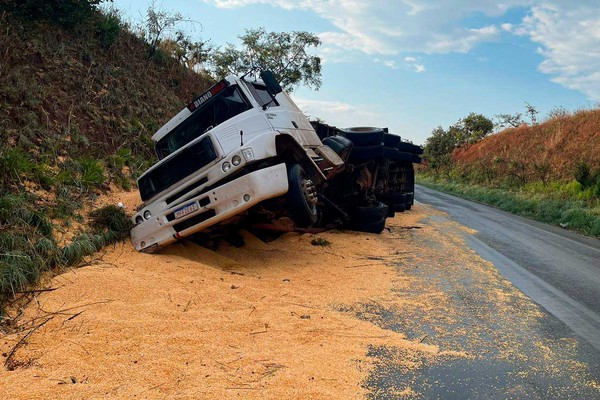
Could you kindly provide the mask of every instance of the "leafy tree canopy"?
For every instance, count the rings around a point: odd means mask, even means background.
[[[471,113],[468,116],[458,121],[445,130],[440,126],[433,130],[431,136],[427,139],[425,147],[425,157],[428,161],[431,168],[437,169],[450,165],[452,153],[457,147],[476,143],[492,132],[494,125],[490,119],[481,114]]]
[[[37,0],[0,0],[0,10],[6,10],[13,13],[16,16],[25,20],[36,21],[46,20],[57,23],[65,27],[70,29],[75,27],[89,19],[99,4],[110,0],[47,0],[43,1]]]
[[[248,29],[244,35],[240,36],[242,47],[238,48],[231,44],[222,49],[218,49],[213,53],[211,62],[213,73],[218,80],[230,74],[240,75],[256,68],[271,70],[279,81],[282,87],[291,92],[296,87],[302,84],[318,90],[321,85],[321,59],[317,56],[309,54],[310,48],[316,48],[322,43],[316,35],[304,31],[290,32],[268,32],[263,28]]]

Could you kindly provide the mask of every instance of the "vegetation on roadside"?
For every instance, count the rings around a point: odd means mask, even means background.
[[[425,186],[471,200],[490,205],[515,214],[543,222],[578,231],[590,236],[600,237],[600,202],[597,201],[591,204],[585,200],[576,200],[580,196],[576,185],[567,185],[570,189],[561,189],[555,192],[545,189],[540,190],[539,186],[535,185],[528,190],[518,191],[511,191],[504,189],[493,188],[465,183],[451,182],[443,180],[436,180],[428,176],[420,175],[417,182]],[[568,193],[572,189],[575,198],[561,197],[559,193]]]
[[[0,255],[0,302],[27,288],[28,284],[35,283],[43,272],[78,265],[83,259],[106,246],[121,240],[127,236],[131,227],[130,219],[122,208],[110,205],[94,210],[89,216],[89,224],[92,228],[79,233],[68,243],[61,246],[54,235],[55,225],[46,215],[35,197],[26,193],[20,194],[7,194],[0,198],[0,247],[3,251]]]
[[[545,222],[576,230],[592,236],[600,237],[600,110],[584,110],[572,114],[562,108],[553,109],[546,121],[538,123],[536,108],[526,103],[531,124],[524,124],[519,113],[513,116],[502,114],[499,125],[504,126],[519,122],[517,127],[509,128],[472,143],[460,143],[454,140],[453,127],[446,130],[437,127],[427,141],[425,148],[426,165],[419,169],[417,181],[427,186],[473,200],[492,205],[507,211]]]
[[[37,1],[0,0],[0,110],[0,136],[2,140],[0,151],[0,313],[5,301],[37,281],[41,273],[78,265],[88,256],[105,246],[128,236],[131,223],[123,208],[108,206],[87,214],[90,204],[112,185],[130,190],[134,178],[152,164],[154,157],[150,137],[160,125],[192,98],[206,89],[213,81],[211,77],[194,72],[171,57],[149,57],[149,44],[139,36],[114,12],[98,10],[99,0]]]

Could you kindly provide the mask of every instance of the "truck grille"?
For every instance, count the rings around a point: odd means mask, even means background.
[[[141,199],[145,201],[149,199],[181,180],[206,166],[217,158],[213,145],[209,137],[205,138],[185,149],[158,167],[153,169],[141,177],[138,181]]]
[[[173,226],[176,232],[180,232],[204,221],[215,216],[217,211],[211,209],[207,211],[187,219],[181,222],[174,225]]]

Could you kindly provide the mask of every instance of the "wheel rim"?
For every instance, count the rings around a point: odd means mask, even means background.
[[[316,205],[318,201],[317,192],[313,182],[309,179],[303,177],[301,183],[301,189],[305,200],[307,204],[311,211],[316,213]]]

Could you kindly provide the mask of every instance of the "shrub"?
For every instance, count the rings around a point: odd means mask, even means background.
[[[43,1],[35,0],[0,0],[0,9],[7,10],[20,19],[28,21],[47,21],[57,23],[68,29],[72,29],[84,23],[90,19],[97,7],[103,0],[47,0]]]
[[[584,161],[580,161],[576,166],[574,173],[574,177],[576,181],[580,183],[584,188],[591,186],[592,182],[592,176],[591,169],[588,163]]]
[[[112,232],[109,238],[111,243],[112,242],[124,239],[129,236],[129,233],[133,225],[129,217],[125,212],[123,208],[113,205],[109,205],[90,212],[91,224],[95,232]]]
[[[17,147],[13,148],[6,148],[0,149],[0,183],[4,186],[20,182],[21,179],[30,175],[35,170],[35,164],[30,159],[29,155],[23,150],[20,148]]]
[[[122,27],[121,20],[115,11],[104,14],[103,12],[99,18],[97,29],[97,35],[100,45],[105,48],[110,48],[117,40]]]
[[[81,169],[81,176],[80,181],[86,189],[97,188],[101,187],[104,182],[106,178],[104,174],[104,171],[99,161],[94,159],[88,158],[83,158],[78,160],[78,163]]]

